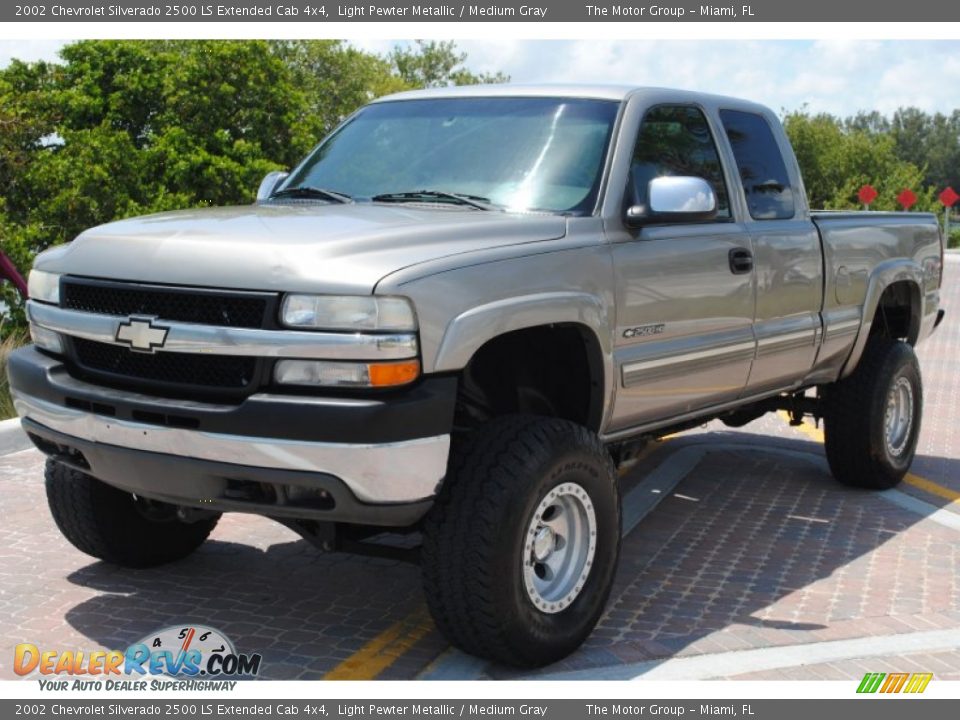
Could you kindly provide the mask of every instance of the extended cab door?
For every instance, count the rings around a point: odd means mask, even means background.
[[[730,203],[730,179],[717,149],[716,132],[704,110],[695,103],[649,103],[639,120],[634,120],[633,143],[620,142],[618,154],[629,153],[629,158],[617,157],[610,183],[624,183],[607,191],[621,205],[604,205],[615,279],[617,319],[613,341],[617,388],[613,410],[606,427],[608,433],[675,417],[713,405],[735,400],[745,388],[755,350],[752,324],[754,309],[754,280],[751,239],[744,225],[738,221]],[[652,222],[630,229],[623,221],[627,207],[645,205],[650,181],[663,175],[700,177],[711,184],[719,203],[716,218],[699,222]],[[631,114],[625,112],[624,133]]]
[[[809,216],[796,163],[777,120],[753,109],[720,109],[719,116],[732,151],[746,202],[756,270],[756,306],[754,328],[758,346],[745,394],[753,395],[796,386],[814,365],[819,340],[823,274],[819,235]]]

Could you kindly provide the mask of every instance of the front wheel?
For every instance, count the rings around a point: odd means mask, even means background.
[[[834,477],[844,485],[873,489],[888,489],[897,485],[908,471],[916,452],[922,413],[922,384],[918,362],[911,346],[904,342],[877,336],[869,340],[859,365],[849,377],[827,388],[824,393],[824,422],[826,455]]]
[[[537,667],[559,660],[577,648],[591,632],[600,617],[611,589],[620,546],[620,498],[612,460],[594,433],[569,421],[528,416],[514,416],[496,420],[479,430],[453,454],[451,468],[438,500],[426,519],[422,555],[424,587],[431,615],[450,643],[474,655],[516,666]]]

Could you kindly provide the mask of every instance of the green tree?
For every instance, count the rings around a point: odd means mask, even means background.
[[[894,115],[891,122],[891,132],[896,144],[896,152],[900,158],[924,168],[929,183],[942,189],[951,185],[960,192],[960,110],[955,110],[950,116],[939,113],[930,115],[916,108],[900,108]]]
[[[457,51],[456,44],[452,41],[432,41],[416,40],[414,45],[409,47],[395,47],[391,52],[389,57],[398,75],[409,87],[441,87],[455,85],[464,85],[508,82],[510,77],[500,72],[493,74],[475,74],[464,67],[467,58],[466,54]]]
[[[873,185],[880,193],[871,207],[877,210],[901,209],[895,198],[905,188],[912,189],[918,196],[917,210],[932,210],[936,208],[935,188],[926,184],[923,169],[899,158],[896,151],[896,141],[891,134],[857,127],[826,114],[810,115],[803,110],[785,115],[784,125],[800,166],[811,207],[829,209],[850,209],[860,207],[856,192],[865,184]]]
[[[298,107],[299,115],[293,119],[293,124],[299,133],[297,153],[299,157],[357,108],[377,97],[394,92],[410,89],[410,85],[394,71],[389,59],[356,49],[339,40],[319,40],[315,41],[278,41],[271,43],[273,50],[289,69],[295,85],[304,96],[304,103]]]
[[[873,111],[861,111],[843,121],[843,127],[847,130],[864,132],[873,135],[890,133],[890,120],[877,110]]]

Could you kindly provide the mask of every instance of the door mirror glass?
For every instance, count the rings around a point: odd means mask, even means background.
[[[649,185],[649,203],[652,212],[656,214],[715,214],[717,207],[716,198],[712,188],[706,180],[695,177],[659,177],[652,180]]]
[[[717,199],[710,183],[701,178],[682,176],[664,176],[655,178],[649,182],[647,196],[649,200],[647,205],[634,205],[627,210],[626,217],[627,224],[632,226],[652,222],[693,222],[713,219],[717,213]]]
[[[265,176],[261,182],[257,191],[256,197],[256,201],[259,202],[270,197],[280,184],[284,180],[289,176],[289,173],[284,171],[272,171]]]

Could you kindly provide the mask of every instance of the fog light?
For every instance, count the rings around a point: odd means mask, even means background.
[[[40,348],[56,354],[63,354],[63,344],[60,334],[45,327],[30,323],[29,328],[31,338],[34,344]]]
[[[277,384],[334,387],[389,387],[407,384],[417,379],[420,371],[420,364],[418,360],[411,360],[387,363],[365,363],[295,360],[281,360],[275,366],[274,377]]]

